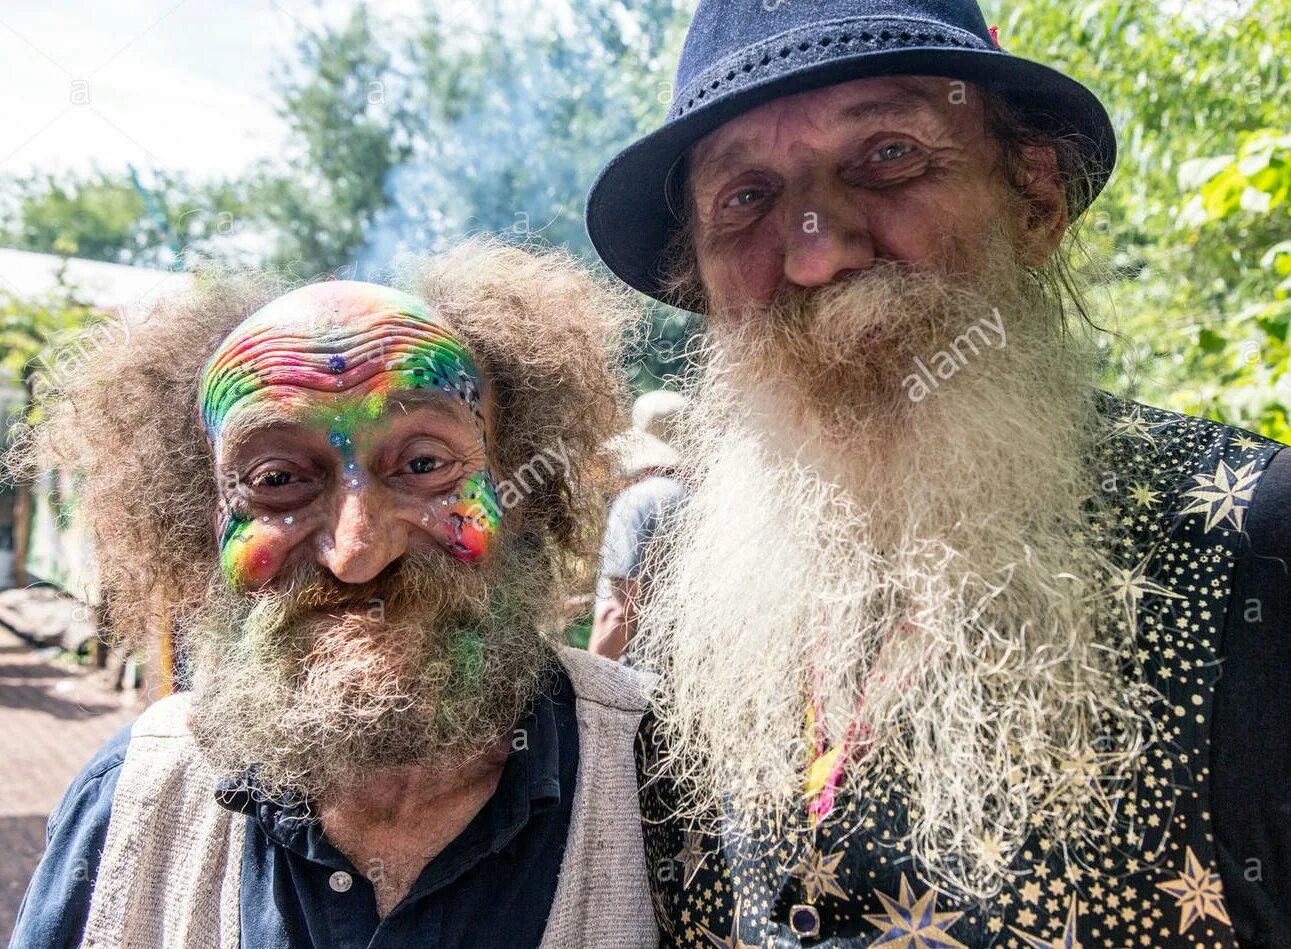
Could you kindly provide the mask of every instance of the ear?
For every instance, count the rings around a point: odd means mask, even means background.
[[[1020,224],[1019,245],[1023,250],[1023,259],[1028,266],[1041,267],[1057,249],[1069,224],[1066,188],[1059,171],[1056,154],[1052,147],[1040,146],[1024,146],[1023,151],[1025,166],[1023,191],[1026,202],[1026,219]]]

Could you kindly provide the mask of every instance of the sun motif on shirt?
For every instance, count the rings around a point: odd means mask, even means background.
[[[1142,414],[1142,407],[1136,404],[1131,404],[1129,411],[1112,423],[1110,430],[1110,436],[1129,437],[1143,442],[1150,446],[1155,446],[1156,440],[1151,430],[1152,426]]]
[[[759,945],[755,943],[747,943],[740,937],[740,916],[739,907],[737,906],[733,915],[733,922],[731,932],[726,936],[721,936],[701,924],[698,928],[708,942],[716,949],[759,949]]]
[[[1152,489],[1150,485],[1142,483],[1137,483],[1131,486],[1130,492],[1130,496],[1139,507],[1146,507],[1150,508],[1156,505],[1159,501],[1161,496],[1161,492]]]
[[[1139,609],[1142,599],[1149,594],[1168,598],[1183,599],[1181,595],[1149,578],[1146,574],[1149,565],[1154,557],[1150,551],[1139,563],[1128,569],[1119,567],[1112,569],[1111,591],[1122,607],[1129,628],[1133,629],[1137,626]]]
[[[1194,922],[1209,917],[1231,925],[1222,897],[1222,885],[1220,875],[1210,871],[1203,865],[1189,846],[1185,852],[1185,870],[1180,876],[1173,880],[1157,884],[1158,887],[1176,898],[1176,904],[1181,910],[1179,931],[1182,935]]]

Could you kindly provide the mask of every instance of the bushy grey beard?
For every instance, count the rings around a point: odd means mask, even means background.
[[[662,767],[681,783],[683,817],[719,819],[722,832],[775,841],[809,826],[802,783],[818,739],[849,749],[839,794],[855,793],[867,775],[904,783],[911,805],[906,843],[928,876],[957,891],[983,896],[999,889],[1008,863],[1033,829],[1047,828],[1063,839],[1100,836],[1111,819],[1107,798],[1130,778],[1143,745],[1144,686],[1125,681],[1117,659],[1130,634],[1112,632],[1093,456],[1095,437],[1091,346],[1061,325],[1058,310],[1001,241],[985,247],[972,277],[948,277],[887,263],[818,292],[796,291],[737,321],[717,321],[709,364],[697,386],[682,452],[698,483],[664,545],[652,551],[652,580],[633,655],[665,676],[657,707],[666,749]],[[946,370],[920,399],[911,397],[918,361]],[[975,334],[976,352],[955,341],[984,321],[1004,327],[997,346]],[[816,705],[815,732],[804,728],[808,705]],[[958,351],[953,372],[935,354]]]
[[[254,768],[259,789],[272,798],[296,796],[315,801],[323,792],[382,768],[417,765],[445,775],[496,746],[533,700],[553,655],[540,630],[553,615],[552,591],[558,588],[548,553],[539,546],[505,540],[488,566],[469,566],[436,551],[406,555],[369,584],[345,585],[320,568],[307,568],[271,590],[244,595],[218,583],[189,628],[196,672],[189,727],[203,753],[224,773]]]

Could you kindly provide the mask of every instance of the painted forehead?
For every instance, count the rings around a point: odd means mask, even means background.
[[[396,390],[435,389],[461,400],[479,420],[482,377],[464,342],[417,298],[385,286],[353,281],[336,281],[301,288],[278,298],[248,317],[223,341],[205,367],[199,383],[200,414],[207,433],[214,438],[239,400],[271,386],[290,386],[337,394],[377,379],[371,392],[378,396]]]

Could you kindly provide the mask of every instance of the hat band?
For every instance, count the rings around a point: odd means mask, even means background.
[[[743,88],[762,81],[863,51],[877,52],[913,47],[939,46],[972,49],[1006,55],[972,32],[937,21],[915,18],[862,16],[818,23],[788,31],[737,51],[706,69],[676,94],[666,120],[671,121],[724,95],[724,87]]]

